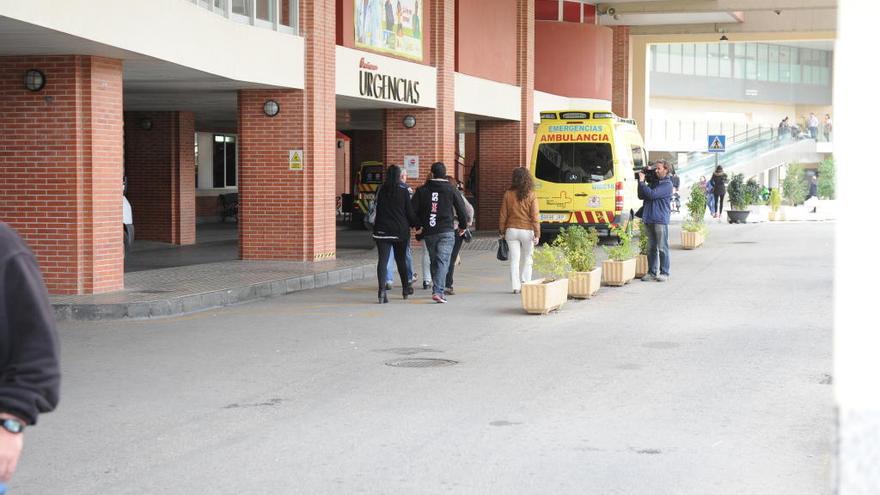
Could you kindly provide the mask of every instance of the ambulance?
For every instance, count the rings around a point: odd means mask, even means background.
[[[644,142],[633,120],[623,119],[608,111],[564,111],[540,111],[540,123],[536,132],[530,169],[535,181],[535,188],[539,203],[542,238],[549,239],[562,228],[577,225],[596,228],[600,235],[609,236],[611,224],[628,227],[641,203],[637,196],[637,182],[634,172],[643,168],[647,163]]]
[[[383,183],[385,170],[383,162],[373,161],[363,161],[355,179],[355,193],[353,204],[352,225],[362,229],[363,219],[364,215],[369,211],[371,203],[375,200],[376,193],[379,187]]]

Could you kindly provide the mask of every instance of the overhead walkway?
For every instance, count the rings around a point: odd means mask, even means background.
[[[698,181],[701,175],[709,178],[717,165],[721,165],[729,177],[736,173],[741,173],[747,178],[795,162],[813,163],[821,161],[831,150],[831,143],[818,143],[811,139],[796,139],[785,134],[780,138],[776,129],[760,128],[750,130],[728,138],[726,145],[727,150],[716,157],[714,153],[692,152],[688,154],[686,162],[675,169],[681,180],[683,189]]]

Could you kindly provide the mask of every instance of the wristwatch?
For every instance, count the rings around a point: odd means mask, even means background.
[[[24,423],[16,419],[8,418],[0,419],[0,427],[11,433],[16,434],[22,433],[25,427]]]

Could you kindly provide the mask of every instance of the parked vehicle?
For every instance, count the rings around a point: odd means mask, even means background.
[[[372,203],[375,199],[377,190],[384,180],[384,163],[376,161],[366,161],[361,163],[360,168],[356,176],[354,187],[356,195],[354,199],[351,220],[351,225],[356,228],[364,228],[363,223],[363,218],[369,211]]]

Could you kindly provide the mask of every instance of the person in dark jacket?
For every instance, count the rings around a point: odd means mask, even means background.
[[[727,176],[722,167],[718,165],[710,180],[712,184],[713,191],[715,202],[715,218],[720,218],[723,211],[723,202],[726,191]]]
[[[639,171],[638,197],[644,200],[642,219],[647,228],[648,240],[648,273],[640,280],[665,282],[668,278],[670,267],[668,239],[668,226],[670,218],[670,200],[673,194],[673,186],[669,176],[669,165],[663,159],[655,161],[656,173],[659,180],[649,186],[645,181],[645,173]]]
[[[22,449],[25,426],[36,424],[39,413],[53,411],[59,400],[60,374],[58,359],[58,339],[54,316],[36,259],[23,240],[6,223],[0,222],[0,485],[10,480],[15,471]]]
[[[431,173],[433,178],[417,189],[412,201],[419,223],[423,229],[424,240],[430,257],[431,277],[433,282],[432,299],[439,304],[447,302],[444,294],[446,278],[452,252],[455,242],[456,229],[454,224],[457,223],[457,234],[462,235],[467,226],[469,218],[461,197],[446,179],[446,166],[441,162],[434,162],[431,167]]]
[[[413,209],[408,191],[405,185],[401,183],[401,168],[392,164],[386,171],[384,183],[377,192],[376,199],[376,216],[373,237],[377,245],[379,258],[377,268],[377,273],[379,289],[378,294],[379,303],[387,303],[386,282],[387,266],[392,248],[401,280],[403,298],[406,299],[413,291],[408,274],[406,259],[407,245],[410,239],[410,229],[418,225],[418,220]]]
[[[455,295],[454,284],[454,275],[455,267],[462,245],[465,240],[464,231],[461,235],[456,234],[453,249],[450,256],[450,261],[445,284],[444,295]],[[468,218],[467,222],[469,228],[474,224],[474,211],[472,206],[467,200],[464,195],[463,185],[455,180],[452,176],[447,176],[446,179],[451,184],[455,184],[456,193],[460,196],[468,214]],[[460,225],[456,217],[456,222]]]

